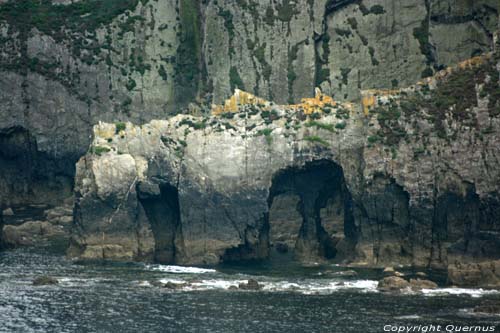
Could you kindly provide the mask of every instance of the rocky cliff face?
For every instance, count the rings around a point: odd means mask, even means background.
[[[281,197],[295,197],[301,222],[292,248],[298,260],[309,262],[330,259],[358,265],[377,266],[395,264],[448,268],[466,281],[491,285],[498,284],[500,276],[494,264],[485,264],[474,277],[467,279],[459,268],[471,262],[493,263],[500,252],[500,172],[499,157],[500,109],[498,55],[490,53],[464,62],[406,89],[387,91],[364,91],[361,103],[337,103],[317,90],[316,97],[294,105],[277,105],[239,91],[222,106],[214,106],[212,116],[200,117],[179,115],[168,120],[156,120],[140,126],[129,123],[101,123],[94,128],[94,139],[89,152],[77,164],[75,222],[76,230],[70,254],[80,258],[140,259],[187,264],[215,263],[268,257],[271,246],[272,227],[280,227],[268,218],[273,205]]]
[[[270,1],[118,0],[43,1],[31,0],[14,1],[2,0],[0,6],[0,163],[4,171],[0,177],[0,190],[8,204],[42,201],[57,201],[71,191],[74,163],[86,150],[91,140],[92,125],[100,121],[131,121],[138,124],[178,113],[191,102],[199,105],[190,107],[191,111],[203,112],[202,101],[220,103],[238,87],[278,103],[297,102],[300,97],[312,95],[315,86],[339,100],[359,100],[359,89],[407,86],[439,69],[491,49],[493,32],[498,12],[498,2],[494,0],[469,1],[425,0],[400,1],[392,0],[328,0]]]

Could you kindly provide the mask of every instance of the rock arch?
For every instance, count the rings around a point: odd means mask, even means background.
[[[293,249],[296,259],[303,262],[311,262],[326,259],[333,259],[337,254],[336,244],[346,236],[352,237],[354,225],[350,193],[346,187],[342,168],[330,160],[319,160],[306,163],[303,167],[288,167],[277,172],[273,178],[268,200],[271,217],[269,221],[271,245],[278,249],[284,243],[288,246],[294,241]],[[287,221],[277,220],[273,210],[274,202],[284,197],[296,202],[296,209],[301,219],[299,227],[296,223],[293,231],[286,233]],[[337,218],[330,221],[332,225],[327,225],[324,210],[328,206],[338,206]],[[276,228],[280,228],[282,232],[276,232]],[[288,207],[288,210],[293,210],[293,207]]]

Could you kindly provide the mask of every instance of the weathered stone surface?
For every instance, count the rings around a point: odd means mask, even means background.
[[[492,288],[500,288],[500,260],[494,260],[490,261],[484,261],[477,263],[457,263],[448,265],[448,279],[451,284],[459,286],[466,286],[470,287],[479,285]]]
[[[439,286],[434,282],[429,280],[421,279],[410,279],[410,287],[414,290],[418,291],[424,289],[435,289]]]
[[[391,277],[386,277],[379,281],[377,288],[378,290],[386,292],[397,292],[409,289],[410,287],[410,283],[404,279],[399,277],[393,276],[389,276]]]
[[[500,123],[496,109],[500,105],[494,92],[498,87],[496,63],[492,54],[467,61],[416,86],[391,93],[368,91],[361,104],[337,104],[319,93],[316,99],[307,99],[300,105],[275,105],[240,92],[223,107],[214,107],[216,115],[200,117],[182,115],[137,126],[127,123],[125,130],[116,131],[117,125],[102,123],[94,127],[95,137],[89,153],[78,162],[76,184],[76,230],[71,254],[80,257],[90,248],[119,244],[126,259],[137,259],[150,256],[159,261],[192,264],[265,258],[268,254],[273,225],[269,220],[269,213],[275,199],[283,196],[299,198],[296,205],[300,220],[293,249],[296,258],[305,263],[315,263],[331,259],[358,266],[412,265],[445,268],[449,263],[498,259],[499,202],[500,168],[498,164]],[[341,210],[328,227],[322,210],[329,205]],[[103,258],[99,251],[90,254]]]
[[[68,231],[59,226],[55,226],[48,222],[44,221],[33,221],[31,222],[26,222],[18,226],[10,225],[6,225],[3,229],[3,238],[5,245],[11,247],[40,245],[44,244],[53,239],[62,238],[68,238]]]
[[[302,97],[312,95],[316,85],[339,100],[356,100],[360,98],[359,89],[384,88],[406,86],[436,70],[491,49],[498,12],[498,2],[494,0],[467,1],[375,0],[351,1],[306,0],[270,2],[266,0],[174,1],[108,0],[105,6],[75,6],[87,1],[29,1],[27,12],[23,2],[11,0],[0,2],[0,151],[8,153],[0,156],[0,191],[7,199],[8,205],[43,202],[57,204],[70,195],[75,163],[87,150],[93,125],[99,121],[131,121],[137,124],[183,112],[207,112],[202,102],[220,103],[238,87],[279,103],[296,102]],[[58,20],[45,20],[45,12],[54,12]]]

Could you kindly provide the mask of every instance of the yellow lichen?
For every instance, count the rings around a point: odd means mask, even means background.
[[[239,111],[239,107],[245,105],[258,105],[269,106],[270,102],[256,96],[247,92],[235,88],[235,93],[228,99],[224,103],[224,105],[212,105],[212,114],[217,115],[230,112],[234,113]]]
[[[235,89],[235,94],[225,101],[223,105],[212,105],[212,114],[217,115],[232,112],[230,113],[238,112],[240,107],[244,105],[258,105],[266,109],[270,108],[271,103],[268,101],[238,89]],[[322,112],[324,107],[335,107],[337,104],[330,96],[323,94],[319,88],[315,88],[315,97],[311,98],[303,98],[299,104],[283,105],[281,106],[282,108],[296,111],[301,111],[308,115],[317,112]],[[352,105],[346,104],[347,109],[352,109]]]

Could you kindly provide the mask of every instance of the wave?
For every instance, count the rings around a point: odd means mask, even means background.
[[[168,265],[147,265],[146,268],[147,268],[154,271],[160,271],[168,273],[183,274],[198,274],[211,273],[218,272],[214,269],[210,269],[195,267],[184,266]]]
[[[329,294],[343,290],[354,289],[363,292],[377,292],[377,281],[372,280],[340,281],[322,281],[309,281],[294,282],[286,281],[259,281],[260,290],[266,292],[294,292],[306,295],[321,294]],[[165,278],[158,281],[163,284],[171,283],[179,285],[176,290],[190,291],[199,290],[233,290],[238,289],[238,285],[242,283],[248,283],[247,279],[232,280],[220,279],[207,279],[192,281],[177,279]],[[144,286],[151,285],[142,280],[139,285]]]
[[[457,288],[440,288],[436,289],[422,289],[422,293],[425,295],[430,296],[451,295],[468,295],[475,298],[485,296],[485,295],[500,294],[500,290],[486,290],[481,288],[477,289]]]

